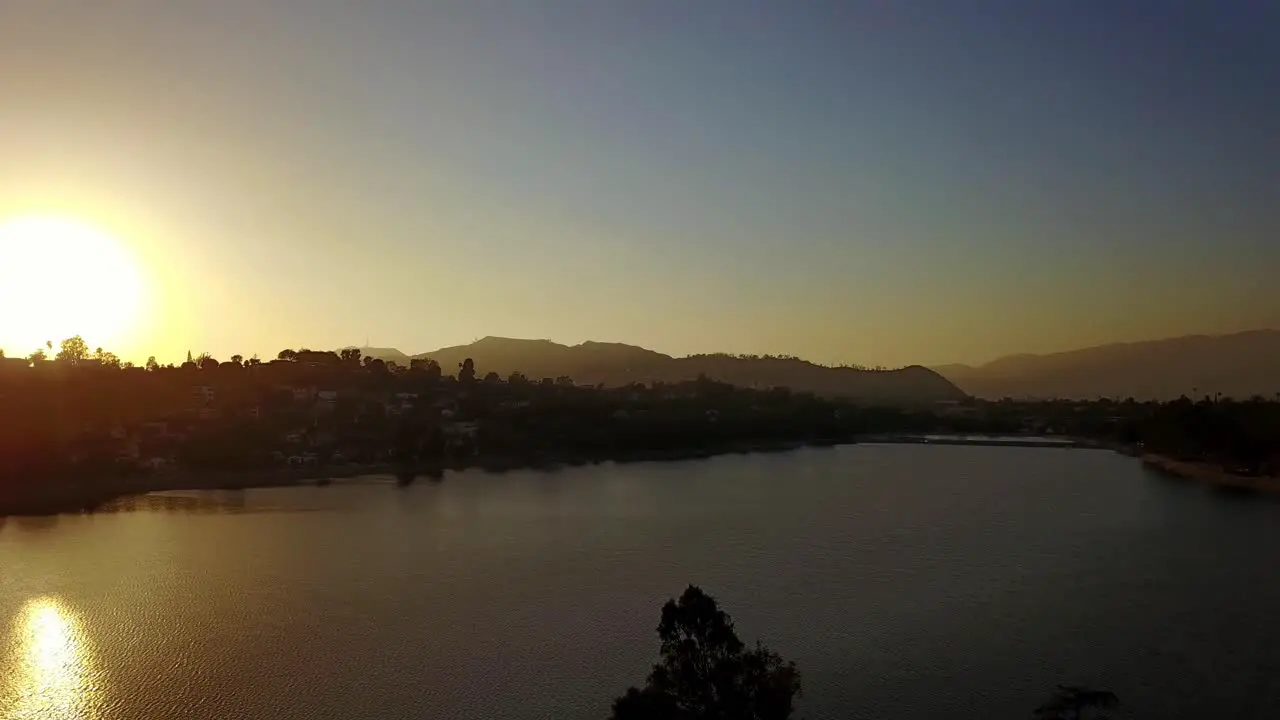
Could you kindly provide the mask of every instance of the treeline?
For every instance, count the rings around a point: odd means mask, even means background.
[[[1036,402],[1005,400],[996,402],[970,401],[969,406],[980,411],[969,417],[956,419],[951,425],[975,432],[1014,433],[1032,431],[1096,439],[1144,452],[1166,455],[1175,459],[1211,463],[1237,473],[1280,475],[1280,397],[1279,393],[1271,399],[1258,396],[1245,400],[1219,397],[1204,397],[1197,401],[1186,397],[1167,402],[1105,399],[1090,401],[1058,401]]]
[[[1089,402],[966,401],[910,409],[874,406],[782,388],[748,388],[703,377],[688,382],[581,386],[569,377],[531,378],[518,371],[502,377],[468,359],[449,369],[427,357],[402,365],[363,355],[355,348],[338,352],[284,349],[269,361],[235,355],[223,362],[205,354],[191,355],[179,366],[162,366],[152,358],[140,369],[101,349],[92,350],[77,336],[26,360],[0,364],[0,446],[13,468],[49,456],[62,456],[82,428],[165,419],[184,425],[187,445],[171,454],[186,462],[263,463],[284,431],[298,427],[318,428],[335,437],[335,454],[365,460],[432,456],[444,423],[477,423],[466,453],[483,461],[498,459],[605,459],[646,454],[714,452],[734,446],[849,441],[866,434],[941,432],[1062,435],[1095,439],[1184,459],[1216,463],[1239,473],[1280,473],[1280,398],[1178,400],[1164,403],[1106,399]],[[197,422],[191,418],[193,388],[209,387],[218,417]],[[299,388],[331,391],[337,398],[322,412],[291,394]],[[222,438],[197,453],[206,438]]]
[[[106,475],[133,471],[122,451],[142,462],[155,459],[175,468],[226,471],[261,469],[299,455],[317,463],[403,464],[414,467],[517,466],[610,460],[696,456],[726,451],[852,441],[863,433],[920,432],[936,429],[937,418],[925,410],[860,407],[851,402],[780,388],[745,388],[703,377],[687,382],[581,386],[570,377],[530,378],[517,371],[502,377],[468,359],[449,369],[426,357],[404,366],[363,355],[356,348],[338,352],[284,349],[270,362],[236,355],[223,362],[206,354],[190,355],[180,366],[162,366],[152,358],[142,367],[130,366],[104,350],[91,351],[79,337],[63,341],[56,354],[0,368],[0,447],[9,477],[36,477],[60,470]]]
[[[758,360],[796,362],[815,367],[827,368],[850,369],[865,372],[890,372],[904,368],[892,368],[880,365],[874,366],[866,366],[854,363],[842,363],[835,365],[825,365],[787,354],[762,354],[720,353],[700,353],[686,356],[691,359],[726,359],[752,361]]]
[[[1120,430],[1122,440],[1130,442],[1141,442],[1148,451],[1169,455],[1177,459],[1208,461],[1237,473],[1280,475],[1280,402],[1266,400],[1260,397],[1245,401],[1205,398],[1197,402],[1185,398],[1151,407],[1145,415],[1123,424]]]

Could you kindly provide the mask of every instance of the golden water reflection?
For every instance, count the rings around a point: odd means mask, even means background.
[[[94,686],[89,651],[75,616],[67,606],[55,599],[46,597],[29,601],[17,616],[13,629],[16,646],[11,649],[16,651],[4,671],[5,676],[0,695],[0,715],[9,720],[87,720],[98,717],[96,700],[97,690]]]

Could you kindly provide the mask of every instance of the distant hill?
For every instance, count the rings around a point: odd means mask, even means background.
[[[1280,330],[1259,330],[1219,336],[1195,335],[1155,341],[1111,344],[1055,354],[1007,356],[978,367],[963,365],[938,366],[933,369],[973,396],[988,398],[1064,398],[1133,397],[1139,399],[1170,399],[1185,395],[1215,395],[1243,398],[1259,395],[1270,398],[1280,391]]]
[[[505,377],[518,370],[532,380],[567,376],[582,384],[616,386],[634,382],[678,382],[695,379],[700,375],[746,387],[786,387],[796,390],[886,404],[930,403],[964,398],[964,393],[934,371],[918,366],[888,371],[877,371],[825,367],[797,359],[719,355],[703,355],[678,358],[627,344],[588,342],[570,347],[550,341],[488,337],[467,345],[448,347],[406,358],[400,351],[379,352],[362,348],[367,354],[404,364],[413,358],[430,358],[438,361],[446,373],[454,373],[465,358],[472,358],[480,375],[493,371]]]
[[[395,362],[402,365],[408,365],[411,357],[395,348],[384,348],[364,346],[355,349],[360,349],[362,356],[380,358],[388,362]],[[341,349],[353,349],[354,346],[349,346]]]

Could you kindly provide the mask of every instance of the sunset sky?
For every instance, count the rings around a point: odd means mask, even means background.
[[[1280,326],[1280,3],[1260,1],[1067,1],[455,0],[205,0],[0,0],[0,220],[34,214],[72,219],[114,238],[133,259],[142,283],[140,307],[127,332],[90,340],[132,359],[181,360],[187,351],[273,355],[282,347],[334,347],[365,342],[418,352],[490,335],[627,342],[678,355],[711,351],[789,353],[819,361],[882,364],[980,362],[1013,352],[1047,352],[1104,342]],[[0,308],[0,346],[17,356],[35,349],[11,320],[56,296],[90,307],[101,289],[48,272],[34,296]]]

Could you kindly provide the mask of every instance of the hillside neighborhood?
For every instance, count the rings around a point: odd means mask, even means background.
[[[235,487],[373,473],[397,474],[407,479],[470,466],[496,470],[593,462],[699,457],[724,452],[779,449],[926,433],[971,433],[1068,436],[1138,452],[1157,451],[1176,460],[1210,464],[1243,474],[1274,473],[1280,466],[1280,403],[1258,398],[1246,401],[1207,397],[1166,402],[1113,399],[991,402],[963,396],[889,401],[796,390],[782,385],[745,385],[740,374],[700,374],[689,380],[586,384],[567,375],[532,377],[517,369],[504,376],[466,356],[448,370],[432,357],[411,358],[407,366],[366,355],[357,347],[339,351],[283,350],[272,360],[234,356],[224,363],[206,355],[190,357],[181,365],[135,367],[100,349],[91,353],[80,338],[64,340],[54,357],[0,358],[0,490],[12,496],[97,497],[175,487]],[[714,367],[747,367],[801,360],[727,358]]]
[[[55,359],[7,359],[0,363],[0,389],[7,474],[171,472],[177,470],[235,471],[316,466],[383,465],[436,468],[474,463],[497,466],[699,450],[734,444],[836,440],[852,436],[861,420],[850,401],[775,388],[744,389],[703,377],[684,383],[629,384],[612,388],[578,383],[568,376],[530,378],[517,371],[502,377],[465,358],[449,375],[432,359],[418,359],[405,366],[362,355],[356,348],[338,352],[285,350],[271,361],[194,357],[177,367],[127,367],[105,353],[89,353],[73,337]]]

